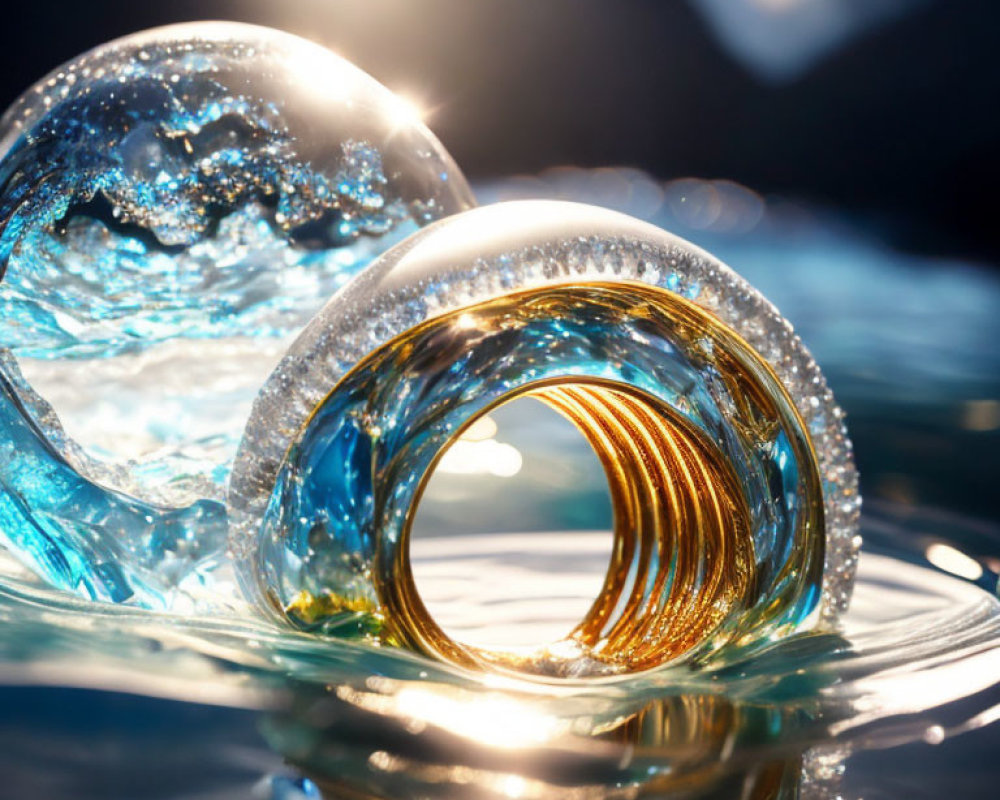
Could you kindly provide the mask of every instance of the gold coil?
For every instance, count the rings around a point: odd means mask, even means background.
[[[395,369],[413,368],[413,359],[447,360],[464,347],[469,331],[487,332],[510,328],[539,315],[558,315],[574,302],[601,302],[626,318],[639,319],[669,339],[700,343],[726,387],[747,437],[768,442],[779,425],[789,433],[800,472],[801,510],[797,518],[793,556],[767,581],[781,589],[768,595],[758,573],[750,509],[739,479],[720,447],[664,401],[623,383],[575,376],[528,384],[509,393],[467,421],[438,452],[437,459],[477,419],[499,405],[528,396],[544,402],[572,421],[596,452],[606,473],[614,512],[614,541],[608,570],[602,588],[582,621],[557,646],[530,653],[487,651],[456,642],[437,625],[419,596],[409,563],[409,532],[423,489],[437,465],[436,459],[425,472],[389,561],[377,560],[370,573],[379,601],[385,639],[456,664],[554,676],[631,672],[661,665],[713,640],[738,642],[748,629],[771,625],[821,573],[825,540],[821,487],[814,453],[800,417],[772,370],[746,342],[705,310],[667,291],[641,284],[599,284],[548,286],[513,294],[431,319],[385,346]],[[433,349],[414,345],[418,341],[438,343]],[[365,361],[355,369],[371,369]]]

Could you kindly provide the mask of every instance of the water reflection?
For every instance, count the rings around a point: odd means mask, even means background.
[[[496,680],[480,683],[459,674],[444,683],[424,672],[418,680],[378,677],[333,685],[298,684],[289,706],[268,717],[264,730],[268,741],[334,797],[568,797],[605,798],[655,796],[771,798],[836,796],[846,758],[856,744],[868,749],[944,735],[985,721],[1000,659],[995,643],[1000,631],[1000,603],[977,587],[915,563],[919,552],[898,528],[891,534],[875,528],[874,545],[894,548],[897,558],[873,555],[863,558],[856,599],[842,635],[803,635],[710,672],[663,671],[598,686],[548,687]],[[511,568],[500,558],[494,569]],[[882,525],[898,523],[888,515]],[[462,540],[451,539],[458,553]],[[932,717],[915,716],[933,709]]]
[[[3,774],[42,768],[79,798],[107,798],[107,786],[141,773],[142,794],[167,797],[210,786],[214,797],[246,797],[253,776],[254,797],[294,800],[305,798],[576,798],[698,797],[702,798],[871,797],[866,781],[901,744],[965,741],[1000,718],[1000,604],[996,597],[1000,535],[994,525],[920,505],[928,500],[995,502],[975,484],[995,474],[996,352],[975,346],[997,324],[986,316],[1000,298],[994,279],[967,272],[917,282],[909,268],[850,240],[802,238],[799,249],[775,245],[772,215],[758,224],[752,239],[710,244],[740,266],[779,303],[817,352],[846,403],[869,476],[894,472],[906,491],[866,505],[863,553],[855,599],[840,636],[802,636],[710,671],[669,670],[612,682],[556,686],[471,675],[406,653],[324,641],[262,623],[242,613],[207,621],[88,603],[47,589],[15,563],[0,557],[0,680],[7,684],[87,687],[104,692],[175,700],[123,722],[117,732],[93,725],[108,705],[64,701],[49,719],[0,739]],[[454,553],[474,550],[498,581],[515,571],[545,570],[570,561],[566,551],[531,550],[524,534],[515,548],[451,538],[434,539],[422,562],[442,574]],[[474,611],[476,583],[461,576],[465,599],[449,597],[457,620],[469,634],[495,618]],[[135,731],[167,718],[163,707],[203,710],[184,716],[167,733],[137,737]],[[572,542],[573,569],[584,575],[586,558],[605,558],[603,547],[577,536]],[[553,583],[559,594],[544,607],[553,623],[572,617],[572,593]],[[850,273],[851,259],[870,284],[833,285],[829,276]],[[918,762],[913,780],[931,787],[947,783]],[[72,738],[52,736],[59,712],[74,719]],[[949,310],[951,323],[925,314],[930,294]],[[534,454],[525,446],[525,469],[504,481],[514,484],[526,476]],[[272,752],[247,734],[255,718]],[[84,786],[81,770],[106,770]],[[242,759],[240,772],[219,767],[228,759]],[[170,772],[159,795],[151,777]],[[982,757],[985,765],[995,756],[995,736]],[[554,538],[534,540],[538,546],[565,547]],[[637,188],[630,202],[653,196]],[[81,748],[106,755],[84,760]],[[895,796],[919,796],[911,787]],[[509,626],[525,619],[508,613]]]
[[[675,696],[645,703],[587,709],[571,720],[540,714],[534,703],[499,696],[483,700],[458,694],[424,693],[418,701],[404,689],[395,694],[344,691],[300,697],[294,713],[269,718],[265,735],[332,796],[405,797],[421,796],[538,798],[553,797],[609,798],[684,792],[686,796],[733,797],[732,787],[746,786],[746,797],[791,797],[804,769],[801,749],[793,747],[763,754],[739,741],[782,726],[782,714],[764,706],[735,705],[725,697],[709,694]],[[413,702],[434,704],[404,712]]]
[[[976,584],[934,569],[928,562],[915,524],[893,507],[870,515],[866,535],[872,549],[862,559],[856,597],[841,636],[804,635],[714,670],[660,670],[621,680],[556,685],[471,675],[403,652],[328,642],[243,619],[203,621],[99,605],[54,593],[6,561],[0,584],[0,616],[7,632],[0,651],[6,681],[87,687],[262,710],[261,729],[270,745],[310,778],[327,797],[794,797],[834,797],[849,753],[908,742],[938,740],[990,723],[1000,699],[993,683],[1000,672],[1000,601]],[[952,517],[951,537],[996,546],[1000,536]],[[986,565],[983,580],[997,577]],[[461,552],[461,537],[448,540]],[[539,546],[557,546],[539,537]]]

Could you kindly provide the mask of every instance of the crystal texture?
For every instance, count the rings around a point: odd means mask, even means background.
[[[100,599],[160,607],[199,590],[221,559],[227,530],[224,490],[236,445],[255,391],[288,342],[328,297],[379,253],[430,221],[472,206],[471,192],[453,161],[405,103],[360,70],[316,44],[267,29],[227,23],[200,23],[156,29],[104,45],[59,68],[26,92],[0,120],[0,407],[0,530],[5,541],[57,585]],[[237,366],[243,353],[258,354],[261,365],[249,375]]]
[[[764,589],[750,605],[777,613],[757,633],[794,628],[814,611],[829,624],[847,607],[859,548],[857,478],[840,412],[813,359],[774,308],[739,276],[703,251],[663,231],[620,214],[565,202],[518,202],[485,207],[437,223],[386,254],[330,301],[300,336],[258,395],[237,459],[230,487],[234,555],[241,564],[244,584],[299,625],[369,631],[390,618],[378,588],[405,530],[405,521],[433,457],[462,424],[515,388],[557,380],[590,380],[628,387],[662,402],[722,451],[739,479],[752,522],[756,577]],[[759,360],[751,381],[733,386],[724,373],[719,337],[705,333],[715,324],[736,335]],[[651,325],[646,286],[696,307],[705,321],[666,328]],[[791,567],[796,550],[810,537],[818,537],[823,558],[814,576]],[[786,397],[794,409],[786,420],[754,410],[758,389]],[[484,319],[480,309],[516,292],[520,300],[500,318]],[[794,533],[809,524],[810,493],[817,495],[822,529]],[[795,598],[774,603],[786,588]],[[448,318],[444,328],[423,327]],[[807,482],[812,469],[816,491]]]

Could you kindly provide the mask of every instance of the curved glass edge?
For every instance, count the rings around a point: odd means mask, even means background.
[[[775,308],[736,273],[700,249],[664,231],[621,214],[580,204],[549,201],[521,201],[480,208],[436,223],[388,252],[329,302],[294,343],[257,398],[234,465],[228,500],[232,520],[230,550],[238,565],[244,591],[256,596],[253,560],[263,517],[281,464],[295,436],[335,384],[372,351],[421,322],[472,304],[489,301],[519,290],[575,281],[632,281],[656,286],[696,303],[748,342],[779,378],[809,430],[820,467],[825,508],[826,543],[821,605],[817,626],[831,629],[848,605],[861,542],[858,533],[860,502],[851,446],[842,415],[814,359]]]

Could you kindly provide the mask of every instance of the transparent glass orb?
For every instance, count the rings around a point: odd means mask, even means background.
[[[3,345],[38,356],[125,348],[174,336],[240,335],[300,323],[308,311],[290,301],[309,290],[324,296],[380,247],[373,242],[472,205],[468,188],[451,159],[405,103],[357,68],[316,44],[272,30],[229,23],[201,23],[156,29],[104,45],[57,69],[26,92],[0,120],[2,171],[0,259],[5,276]]]
[[[216,551],[224,535],[223,487],[253,395],[292,338],[330,295],[378,254],[428,222],[472,206],[471,191],[451,158],[406,103],[354,66],[314,43],[269,29],[230,23],[196,23],[151,30],[101,46],[52,71],[15,102],[0,122],[0,401],[0,442],[21,442],[0,465],[0,476],[9,502],[3,526],[8,541],[18,541],[56,582],[98,597],[128,598],[185,579],[191,563]],[[163,543],[134,546],[131,556],[109,541],[154,540],[160,519],[170,519]],[[118,575],[132,555],[145,563],[142,582]],[[164,557],[172,561],[170,578],[155,573]]]

